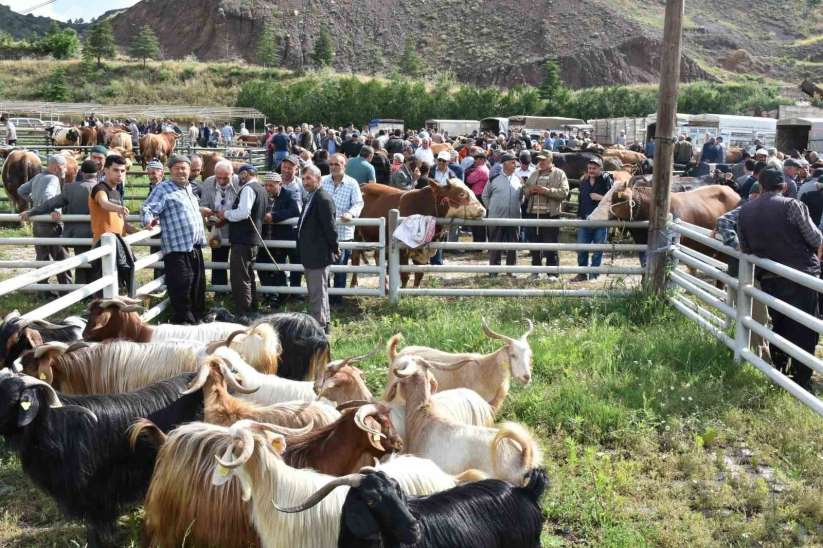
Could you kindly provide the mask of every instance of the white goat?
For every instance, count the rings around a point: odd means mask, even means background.
[[[493,478],[506,480],[518,485],[522,484],[524,476],[528,470],[540,464],[541,459],[538,446],[524,427],[515,423],[503,423],[497,428],[491,428],[461,424],[448,417],[432,398],[431,393],[437,388],[437,382],[418,357],[406,356],[397,360],[402,367],[395,371],[397,379],[389,385],[387,400],[392,401],[396,393],[400,392],[406,400],[406,421],[405,451],[432,460],[447,473],[459,474],[468,469],[477,469]]]
[[[511,376],[525,385],[531,381],[532,351],[527,339],[534,329],[533,323],[528,319],[529,329],[518,339],[499,334],[491,330],[484,319],[481,327],[488,337],[504,341],[505,345],[491,354],[467,353],[450,353],[424,346],[407,346],[397,353],[397,346],[402,337],[399,333],[390,339],[387,347],[390,363],[388,384],[394,380],[397,368],[396,361],[399,356],[420,356],[432,366],[431,372],[437,380],[441,390],[464,387],[474,390],[497,411],[502,405],[509,392]]]
[[[239,398],[262,405],[267,405],[277,403],[299,401],[310,402],[318,399],[315,393],[313,381],[297,381],[283,378],[268,374],[261,373],[245,362],[239,354],[230,348],[223,346],[215,349],[212,355],[222,358],[230,364],[232,373],[239,380],[243,387],[255,391],[247,394],[236,394]]]
[[[241,421],[228,428],[202,424],[203,429],[222,433],[225,439],[221,443],[222,455],[216,455],[219,464],[215,467],[212,477],[213,485],[223,485],[235,478],[239,480],[243,501],[251,501],[252,521],[264,547],[307,546],[314,548],[336,548],[342,507],[349,489],[334,487],[347,485],[352,476],[338,478],[309,470],[295,469],[285,464],[280,456],[285,448],[285,438],[271,430],[268,425],[246,421]],[[392,461],[385,471],[396,480],[408,495],[423,495],[416,490],[422,486],[426,493],[432,488],[428,475],[432,472],[431,465],[416,459],[405,459],[401,461]],[[282,513],[272,508],[272,504],[282,508],[312,505],[311,509],[301,513]],[[412,464],[422,464],[419,469]],[[314,505],[319,496],[322,500]]]

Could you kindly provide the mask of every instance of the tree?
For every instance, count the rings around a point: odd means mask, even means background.
[[[569,90],[561,79],[559,66],[555,60],[551,59],[544,64],[545,77],[538,88],[539,97],[547,103],[544,109],[544,114],[557,114],[561,113],[571,98],[571,94]]]
[[[334,51],[330,33],[324,25],[320,30],[316,41],[314,45],[314,50],[312,56],[315,65],[320,66],[329,66],[333,63]]]
[[[72,28],[61,29],[55,20],[52,24],[47,34],[37,41],[34,48],[41,54],[50,55],[56,59],[67,59],[75,56],[79,50],[80,42],[76,32]]]
[[[257,59],[259,64],[266,67],[273,67],[279,65],[279,37],[276,33],[274,26],[269,20],[265,24],[258,42]]]
[[[45,82],[41,94],[44,100],[59,102],[68,100],[69,96],[69,91],[65,79],[65,71],[59,68],[54,70],[53,70]]]
[[[102,58],[107,57],[112,57],[116,55],[116,44],[111,25],[108,19],[96,22],[90,29],[83,44],[83,57],[96,59],[98,67],[102,65]]]
[[[161,50],[159,42],[155,34],[148,25],[144,25],[140,32],[135,39],[130,50],[130,55],[135,58],[142,60],[145,69],[147,59],[157,59],[161,57]]]
[[[399,63],[400,73],[410,77],[417,77],[422,75],[425,67],[422,58],[417,54],[415,42],[412,37],[408,36],[406,39],[403,52]]]

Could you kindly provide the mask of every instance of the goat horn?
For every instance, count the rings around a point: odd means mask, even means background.
[[[286,513],[297,513],[308,509],[314,506],[320,502],[336,488],[341,486],[358,487],[363,479],[363,474],[357,473],[336,478],[319,489],[300,505],[289,507],[282,507],[272,500],[272,503],[276,510]]]
[[[84,407],[76,405],[68,405],[59,407],[64,411],[69,412],[78,412],[86,415],[94,421],[95,423],[100,422],[96,414],[90,410]]]
[[[447,363],[434,361],[424,360],[421,359],[421,362],[428,367],[437,369],[445,371],[451,371],[456,370],[468,364],[472,363],[476,365],[478,364],[478,360],[471,358],[466,359],[451,363]]]
[[[22,373],[23,371],[23,367],[22,362],[23,354],[16,359],[14,361],[11,369],[16,373]],[[6,376],[1,374],[7,370],[3,369],[1,370],[0,371],[0,375],[4,376]]]
[[[217,363],[225,381],[229,387],[238,392],[244,394],[251,394],[257,392],[260,387],[251,388],[247,388],[241,385],[237,380],[235,376],[232,372],[230,366],[226,360],[222,358],[219,358]]]
[[[370,427],[365,423],[365,419],[369,416],[381,413],[378,406],[374,404],[368,404],[359,408],[355,415],[354,420],[356,426],[365,432],[379,436],[386,439],[388,437],[380,431]]]
[[[68,346],[65,353],[70,353],[79,350],[92,347],[91,343],[84,341],[75,341]]]
[[[397,333],[389,339],[386,346],[387,354],[389,359],[389,363],[393,362],[397,355],[397,346],[402,338],[402,333]]]
[[[41,358],[46,352],[53,350],[57,350],[61,354],[67,353],[69,346],[66,344],[58,341],[54,341],[41,345],[34,349],[34,358],[37,359]]]
[[[394,375],[398,378],[408,378],[418,369],[411,364],[409,364],[404,367],[400,369],[394,371]],[[410,369],[409,372],[405,370]]]
[[[3,322],[6,322],[10,320],[15,318],[20,317],[20,315],[19,311],[15,309],[7,314],[4,318]]]
[[[511,338],[504,335],[499,334],[493,331],[489,326],[486,319],[482,317],[482,328],[487,337],[501,340],[509,342]]]
[[[253,422],[249,424],[249,427],[258,431],[266,431],[292,437],[303,435],[311,431],[314,427],[314,422],[312,419],[306,426],[299,428],[292,428],[270,423],[261,423]]]
[[[198,370],[196,377],[191,382],[187,389],[182,392],[182,395],[186,395],[191,394],[203,388],[211,370],[210,369],[210,361],[206,360],[205,359]]]
[[[24,374],[21,378],[23,381],[25,387],[37,386],[41,386],[45,388],[47,394],[49,406],[53,408],[59,408],[63,406],[55,389],[47,383],[39,379]]]
[[[367,353],[362,355],[345,358],[343,361],[344,364],[357,363],[373,356],[379,352],[382,346],[383,345],[379,345]]]
[[[350,408],[359,407],[373,403],[372,401],[368,400],[352,400],[339,404],[336,408],[339,412]]]
[[[222,467],[229,468],[236,468],[242,465],[249,460],[253,453],[255,444],[254,439],[250,431],[246,429],[233,429],[240,438],[240,439],[236,441],[240,441],[242,446],[242,452],[235,460],[229,461],[224,461],[219,455],[215,455],[215,458]]]
[[[235,337],[241,334],[246,334],[246,330],[236,330],[229,335],[225,340],[220,340],[214,341],[207,346],[206,351],[209,354],[215,353],[216,349],[224,346],[230,348],[232,342]]]
[[[524,335],[522,337],[524,340],[530,336],[534,330],[534,324],[532,320],[527,318],[526,321],[528,324],[528,329]]]

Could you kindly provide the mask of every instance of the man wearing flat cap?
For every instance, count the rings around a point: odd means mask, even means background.
[[[299,218],[302,204],[301,193],[284,187],[281,176],[276,173],[270,172],[263,175],[263,180],[268,196],[269,206],[264,216],[263,235],[265,240],[296,241],[297,234],[295,225],[289,224],[279,224],[287,220]],[[296,248],[268,248],[272,256],[260,250],[257,262],[271,264],[272,258],[279,264],[286,264],[287,260],[292,265],[301,264],[299,255]],[[273,271],[257,271],[262,285],[280,287],[286,286],[286,273],[279,270]],[[292,270],[289,274],[289,287],[295,288],[301,285],[301,272]],[[278,295],[269,295],[267,300],[273,306],[279,303]]]
[[[541,151],[536,155],[539,161],[537,170],[532,173],[526,181],[524,190],[526,209],[526,218],[537,219],[558,219],[562,211],[562,202],[567,196],[569,192],[569,185],[566,173],[553,165],[553,157],[551,152]],[[559,239],[559,227],[527,227],[526,236],[530,243],[557,243]],[[559,266],[557,251],[530,250],[532,266],[542,266],[545,258],[546,266]],[[548,273],[549,281],[555,282],[559,279],[556,274]],[[533,279],[539,275],[533,274]]]
[[[821,272],[819,254],[823,238],[819,229],[811,221],[808,209],[803,203],[783,195],[786,185],[783,174],[779,169],[768,167],[761,172],[758,181],[764,193],[758,199],[749,201],[741,207],[737,228],[740,250],[745,253],[769,259],[818,278]],[[757,268],[755,273],[763,291],[786,303],[811,315],[816,315],[818,296],[816,291],[773,273]],[[769,308],[774,332],[814,356],[818,338],[817,331],[786,316],[774,308]],[[812,369],[792,358],[775,345],[771,345],[771,353],[774,366],[806,390],[811,390]]]
[[[168,161],[170,177],[157,185],[147,199],[141,209],[143,227],[152,228],[159,223],[161,227],[161,248],[164,254],[165,281],[172,309],[172,323],[183,324],[198,324],[205,312],[205,292],[206,282],[202,246],[207,244],[198,199],[192,192],[189,182],[190,160],[186,156],[174,155]]]
[[[226,220],[229,226],[229,240],[231,245],[230,262],[230,280],[236,313],[240,315],[248,315],[255,306],[256,288],[254,266],[259,246],[263,244],[262,237],[262,223],[268,204],[266,191],[257,179],[256,167],[250,164],[243,164],[238,170],[240,190],[231,209],[216,212],[217,217]]]
[[[802,165],[799,161],[793,158],[787,158],[783,163],[783,170],[785,187],[784,188],[784,196],[791,198],[796,198],[798,193],[798,188],[797,177]]]
[[[614,183],[611,174],[603,171],[603,161],[597,156],[592,156],[588,163],[586,176],[580,182],[578,210],[578,218],[585,219],[594,211]],[[580,227],[577,232],[577,243],[586,244],[601,244],[606,242],[608,235],[608,227]],[[578,266],[583,267],[589,266],[589,253],[585,251],[578,251]],[[597,278],[598,274],[594,273],[590,274],[581,273],[571,279],[571,282],[579,282]],[[600,267],[602,258],[602,252],[598,251],[592,253],[591,267]]]

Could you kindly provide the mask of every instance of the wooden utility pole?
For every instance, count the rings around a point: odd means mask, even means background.
[[[649,289],[657,294],[664,293],[666,282],[666,254],[662,252],[667,244],[666,230],[670,206],[670,191],[675,140],[677,100],[681,59],[682,22],[684,14],[684,0],[667,0],[665,14],[663,41],[663,51],[660,74],[659,99],[657,112],[656,143],[654,155],[654,197],[650,213],[646,282]]]

